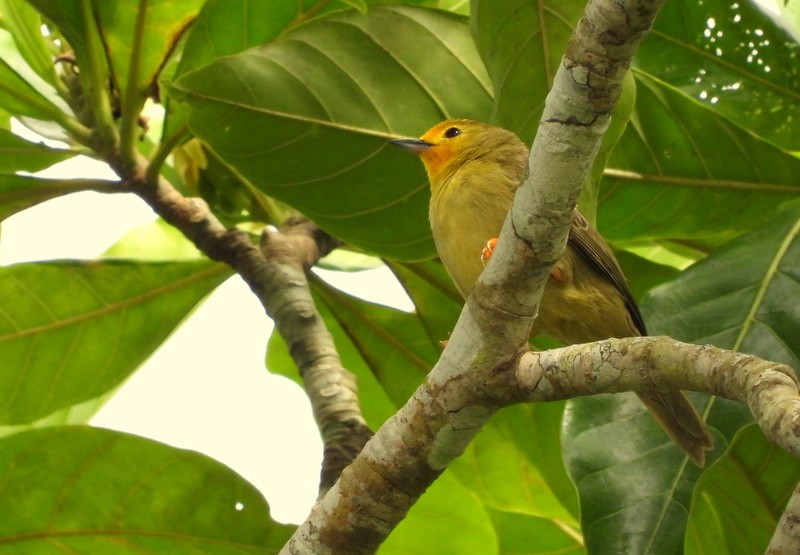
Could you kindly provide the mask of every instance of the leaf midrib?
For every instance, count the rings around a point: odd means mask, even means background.
[[[120,311],[155,298],[183,288],[188,285],[198,282],[228,270],[226,265],[220,264],[215,264],[210,267],[185,278],[148,291],[142,294],[131,297],[122,301],[107,305],[101,308],[51,322],[45,324],[24,329],[10,334],[0,335],[0,344],[9,341],[17,340],[25,337],[68,327],[75,324],[84,322]]]
[[[768,288],[778,271],[778,266],[783,259],[800,230],[800,218],[798,218],[776,252],[756,294],[740,331],[731,349],[738,352],[749,331],[756,319],[756,314],[762,303]]]

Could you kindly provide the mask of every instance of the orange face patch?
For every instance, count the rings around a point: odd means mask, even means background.
[[[434,145],[419,154],[432,181],[435,181],[441,170],[451,162],[458,151],[457,141],[443,137],[444,132],[452,126],[452,122],[447,121],[440,123],[433,127],[420,137],[420,139]]]

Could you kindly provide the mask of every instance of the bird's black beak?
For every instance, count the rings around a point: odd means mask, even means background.
[[[398,140],[391,140],[389,143],[411,153],[419,154],[435,145],[426,141],[415,139],[400,139]]]

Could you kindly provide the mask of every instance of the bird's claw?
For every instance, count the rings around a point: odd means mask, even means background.
[[[484,266],[491,257],[496,246],[499,238],[492,238],[487,241],[486,245],[482,251],[481,256],[481,261]]]

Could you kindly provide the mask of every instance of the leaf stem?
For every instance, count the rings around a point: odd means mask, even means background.
[[[123,92],[121,118],[121,140],[120,147],[123,163],[132,168],[135,164],[135,143],[140,112],[146,98],[139,87],[139,79],[145,22],[146,22],[148,0],[139,0],[129,63],[126,88]]]
[[[145,176],[145,182],[155,185],[162,166],[173,149],[180,144],[183,139],[189,136],[189,131],[188,124],[184,123],[171,135],[161,142],[149,160]]]
[[[84,87],[87,92],[94,111],[95,123],[95,130],[100,142],[96,145],[101,150],[112,151],[118,143],[118,136],[114,122],[109,92],[107,67],[105,63],[104,49],[93,10],[92,0],[81,0],[81,9],[86,35],[86,46],[87,58],[86,63],[81,74]]]

